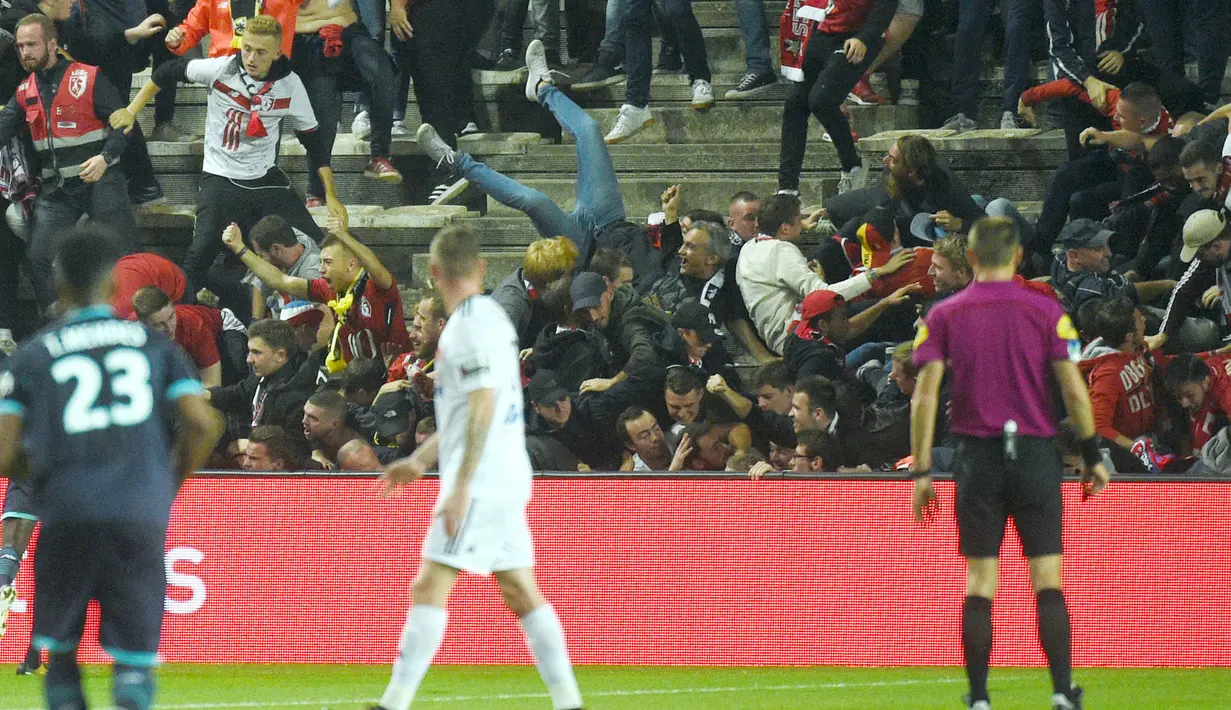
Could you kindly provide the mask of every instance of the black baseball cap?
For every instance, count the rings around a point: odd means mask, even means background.
[[[540,406],[550,406],[570,395],[557,381],[553,372],[546,370],[539,370],[532,378],[527,388],[527,392],[531,402]]]
[[[677,328],[695,330],[705,343],[712,343],[716,338],[716,334],[710,319],[710,310],[695,299],[687,299],[680,303],[671,318],[671,325]]]
[[[409,432],[412,415],[416,410],[412,389],[400,389],[380,396],[372,405],[371,412],[376,420],[375,429],[382,442],[392,445],[398,435]]]
[[[570,294],[574,311],[600,306],[602,295],[607,291],[607,283],[602,276],[594,272],[580,272],[573,277],[570,287]]]
[[[1108,229],[1100,222],[1086,218],[1080,218],[1072,221],[1063,228],[1059,236],[1059,241],[1065,249],[1074,249],[1087,248],[1100,249],[1116,234]]]

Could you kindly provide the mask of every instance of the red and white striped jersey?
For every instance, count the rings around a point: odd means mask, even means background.
[[[257,80],[247,74],[238,55],[188,61],[186,72],[188,80],[209,87],[205,140],[204,172],[233,179],[248,180],[260,178],[276,165],[281,122],[288,118],[293,129],[300,132],[316,130],[317,124],[307,93],[295,72],[275,73],[281,63],[275,63],[275,72],[265,80]]]

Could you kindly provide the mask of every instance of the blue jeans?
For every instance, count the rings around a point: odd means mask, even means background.
[[[608,225],[625,218],[625,210],[616,174],[599,126],[589,115],[555,86],[546,86],[539,91],[539,101],[550,110],[563,129],[574,136],[578,161],[576,206],[571,213],[566,213],[546,195],[498,172],[464,153],[458,153],[457,172],[472,184],[502,204],[521,211],[528,216],[541,236],[548,238],[566,236],[577,245],[583,259],[589,254],[599,231]]]
[[[651,74],[653,69],[651,51],[652,17],[651,0],[625,0],[624,34],[625,38],[625,61],[627,72],[627,87],[625,103],[644,108],[649,104]],[[711,80],[705,44],[700,27],[691,9],[691,0],[665,0],[666,21],[676,34],[685,67],[691,80]]]
[[[746,69],[747,73],[764,74],[772,74],[773,68],[770,52],[770,44],[764,18],[761,0],[734,0],[740,30],[745,50]]]
[[[892,342],[870,342],[862,344],[845,355],[845,366],[849,369],[857,369],[871,360],[880,360],[883,364],[887,359],[886,350],[897,344]]]
[[[955,42],[953,91],[957,110],[972,119],[977,117],[982,60],[981,55],[982,42],[995,0],[960,0],[958,29]],[[1031,28],[1041,22],[1041,4],[1036,0],[1004,0],[1005,40],[1005,87],[1002,110],[1016,113],[1019,97],[1029,84]]]

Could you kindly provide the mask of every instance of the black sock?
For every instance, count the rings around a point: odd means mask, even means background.
[[[42,659],[41,650],[32,645],[28,649],[25,657],[24,664],[31,669],[37,669],[42,663]]]
[[[1047,589],[1038,592],[1036,596],[1039,640],[1048,659],[1055,693],[1068,693],[1072,687],[1071,672],[1071,632],[1069,615],[1062,591],[1054,589]]]
[[[67,654],[50,654],[45,690],[48,707],[52,710],[85,710],[86,704],[82,689],[80,672],[75,653]]]
[[[966,670],[970,684],[970,702],[989,701],[987,686],[993,637],[991,615],[991,600],[977,596],[966,596],[963,607],[962,630],[962,639]]]
[[[0,549],[0,586],[11,585],[13,581],[16,577],[20,566],[21,558],[13,547],[6,546]]]

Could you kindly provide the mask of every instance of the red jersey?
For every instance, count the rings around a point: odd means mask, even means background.
[[[175,341],[191,358],[200,371],[221,362],[217,342],[223,327],[222,313],[218,310],[207,306],[193,305],[174,305],[177,323]]]
[[[1194,414],[1190,414],[1190,443],[1194,452],[1198,452],[1227,422],[1231,407],[1231,356],[1210,354],[1198,354],[1207,365],[1209,369],[1210,386],[1201,409]]]
[[[186,278],[184,272],[170,260],[153,253],[137,253],[121,257],[112,270],[116,288],[113,302],[118,318],[132,320],[136,318],[132,308],[132,297],[140,289],[149,286],[154,286],[160,289],[174,302],[182,301],[186,288]]]
[[[1082,87],[1068,79],[1057,79],[1028,89],[1021,96],[1021,102],[1027,106],[1059,98],[1075,97],[1085,103],[1093,105],[1088,92]],[[1158,119],[1143,135],[1156,136],[1168,133],[1175,123],[1166,108],[1160,108]],[[1120,129],[1119,124],[1115,117],[1122,90],[1112,89],[1107,92],[1106,107],[1102,114],[1113,119],[1113,128]]]
[[[1154,354],[1142,349],[1134,353],[1115,352],[1080,363],[1081,370],[1086,373],[1097,434],[1111,441],[1122,435],[1132,440],[1154,430],[1156,416],[1153,384],[1157,363]]]
[[[387,289],[380,289],[369,275],[363,274],[351,289],[352,302],[341,321],[337,336],[337,344],[344,362],[349,362],[357,357],[366,357],[383,360],[385,346],[389,345],[395,353],[405,352],[408,348],[409,338],[399,290],[395,278]],[[338,295],[323,277],[309,282],[309,299],[315,302],[329,304],[338,299]]]

